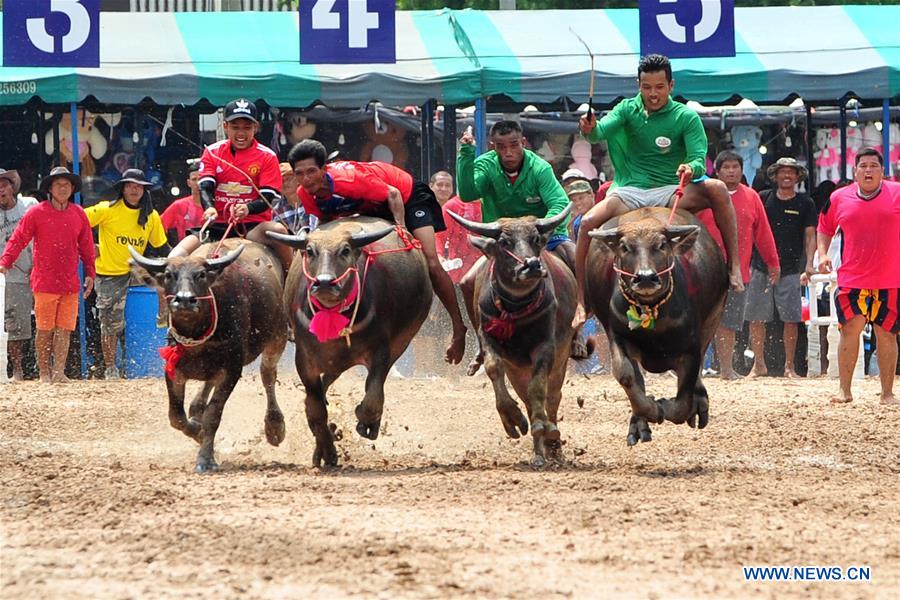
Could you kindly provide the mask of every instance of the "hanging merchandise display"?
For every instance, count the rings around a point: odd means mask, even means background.
[[[763,133],[761,128],[754,126],[742,126],[734,126],[731,131],[731,137],[735,151],[743,158],[743,173],[748,183],[753,183],[757,171],[762,165],[762,155],[760,154],[759,147]]]

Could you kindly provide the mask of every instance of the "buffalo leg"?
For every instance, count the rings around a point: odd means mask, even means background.
[[[197,394],[189,406],[189,416],[191,420],[195,420],[199,422],[202,418],[209,396],[215,386],[215,381],[213,380],[203,382],[203,387]]]
[[[308,425],[316,441],[316,447],[314,451],[312,462],[314,467],[326,466],[331,467],[337,466],[338,460],[332,431],[328,425],[327,403],[325,397],[325,388],[322,379],[319,375],[305,375],[301,372],[301,377],[306,391],[305,406]]]
[[[356,407],[355,412],[358,421],[356,429],[362,437],[373,440],[377,439],[379,433],[384,401],[384,385],[391,365],[389,349],[385,347],[375,352],[371,358],[365,386],[365,395],[363,401]]]
[[[196,420],[192,419],[189,421],[184,410],[184,398],[186,381],[179,377],[176,382],[167,377],[166,382],[169,399],[169,419],[172,427],[182,432],[196,441],[201,443],[201,426]]]
[[[228,366],[221,382],[216,388],[203,414],[202,423],[202,438],[200,450],[198,454],[195,472],[202,473],[219,469],[214,457],[214,442],[216,433],[219,427],[225,404],[241,376],[241,364]]]
[[[485,355],[486,360],[484,364],[486,373],[491,381],[495,397],[496,407],[507,435],[516,440],[522,435],[527,434],[529,427],[529,421],[522,413],[515,400],[510,394],[505,383],[505,370],[499,357],[489,350]]]
[[[677,424],[693,421],[692,417],[698,413],[695,392],[699,379],[700,359],[699,349],[697,352],[692,352],[680,360],[676,371],[678,378],[678,387],[677,396],[673,399],[667,399],[659,400],[658,403],[667,420]]]
[[[546,406],[548,422],[548,432],[546,438],[546,445],[550,458],[557,460],[562,460],[561,444],[558,426],[558,411],[562,396],[562,388],[565,378],[568,357],[564,354],[557,357],[557,361],[548,378]]]
[[[262,353],[261,360],[260,373],[267,399],[267,408],[264,421],[266,438],[269,444],[277,446],[285,439],[285,423],[283,414],[277,402],[275,390],[277,375],[277,362],[281,355],[281,351],[273,352],[267,349]]]
[[[610,343],[612,370],[614,376],[626,393],[632,408],[632,413],[627,440],[629,445],[637,444],[638,438],[642,441],[651,441],[650,430],[648,421],[661,423],[665,416],[664,407],[646,396],[643,377],[636,362],[627,356],[614,335],[610,333]]]
[[[694,389],[692,414],[689,416],[688,423],[692,428],[694,425],[694,417],[697,416],[697,426],[701,429],[705,428],[708,423],[709,417],[709,400],[707,391],[702,381],[702,377],[698,376]]]

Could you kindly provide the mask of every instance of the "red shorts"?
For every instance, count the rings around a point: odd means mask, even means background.
[[[858,315],[862,316],[869,322],[879,326],[886,331],[895,334],[900,333],[900,288],[882,289],[857,289],[840,287],[836,295],[835,301],[839,323],[843,324]]]

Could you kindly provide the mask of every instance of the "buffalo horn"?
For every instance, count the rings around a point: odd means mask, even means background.
[[[572,204],[570,201],[565,208],[555,216],[538,219],[535,225],[539,233],[544,234],[552,231],[564,221],[568,216],[572,209]]]
[[[153,259],[147,258],[138,253],[133,247],[129,245],[128,249],[132,257],[133,262],[139,265],[151,273],[155,273],[162,272],[166,267],[168,263],[168,258]]]
[[[271,238],[292,248],[301,249],[305,249],[307,243],[308,229],[303,227],[298,235],[289,235],[271,231],[266,231],[266,235]]]
[[[501,228],[498,222],[493,222],[485,223],[470,221],[462,217],[451,211],[446,212],[466,229],[481,236],[496,239],[498,239],[501,233]]]
[[[236,248],[224,256],[216,258],[207,258],[205,262],[207,269],[214,270],[221,270],[227,267],[238,258],[243,251],[244,247],[245,246],[241,245]]]
[[[372,232],[361,232],[351,235],[350,244],[353,248],[360,248],[381,239],[395,230],[395,226],[390,226],[384,229]]]
[[[699,226],[695,225],[670,225],[666,227],[665,234],[668,240],[673,241],[679,241],[683,238],[689,238],[690,236],[699,232]]]

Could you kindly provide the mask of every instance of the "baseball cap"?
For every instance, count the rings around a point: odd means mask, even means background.
[[[569,179],[575,179],[573,178],[583,179],[587,180],[587,178],[581,170],[576,168],[570,168],[562,174],[561,181],[565,181]]]
[[[227,122],[240,118],[246,118],[258,124],[257,109],[254,103],[244,98],[239,98],[226,104],[224,111],[224,120]]]

